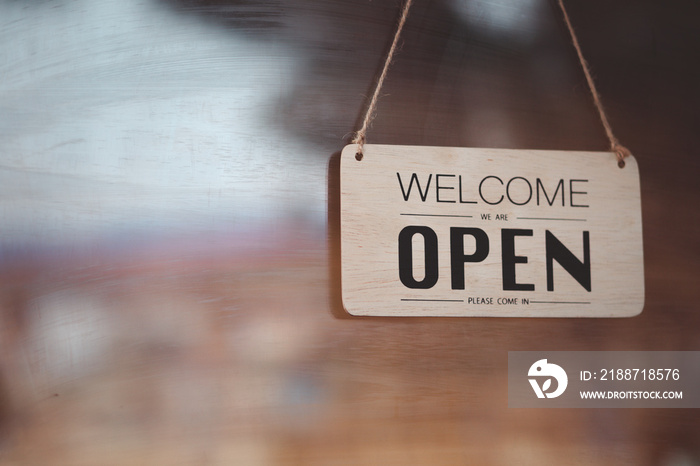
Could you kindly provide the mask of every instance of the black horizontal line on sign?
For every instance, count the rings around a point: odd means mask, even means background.
[[[473,218],[473,216],[469,215],[455,215],[433,214],[422,214],[406,213],[402,213],[399,215],[406,216],[414,216],[435,217],[442,217],[463,218]]]
[[[460,300],[440,299],[418,299],[402,298],[401,301],[407,301],[428,302],[464,302],[464,300]]]
[[[534,303],[538,304],[542,303],[543,304],[592,304],[589,302],[577,302],[557,301],[532,301],[531,299],[530,303]]]
[[[527,217],[517,217],[517,219],[528,220],[537,220],[558,221],[576,221],[585,222],[588,220],[584,219],[560,218],[549,218]]]

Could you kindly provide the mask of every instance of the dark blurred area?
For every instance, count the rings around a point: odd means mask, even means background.
[[[700,465],[700,424],[695,409],[508,409],[507,404],[507,352],[530,350],[597,350],[700,351],[700,215],[699,100],[700,4],[693,1],[565,1],[617,137],[633,152],[640,165],[645,248],[646,304],[641,316],[625,319],[349,318],[338,301],[338,174],[335,157],[357,127],[392,38],[401,3],[394,1],[235,1],[159,0],[117,2],[0,0],[0,308],[0,465],[246,464],[571,464]],[[604,151],[609,147],[556,2],[541,0],[497,1],[415,0],[367,138],[370,143]]]

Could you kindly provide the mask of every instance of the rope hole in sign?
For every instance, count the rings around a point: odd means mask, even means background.
[[[610,150],[616,154],[619,169],[625,167],[625,158],[631,155],[630,151],[618,141],[612,130],[602,104],[600,96],[596,88],[587,62],[583,56],[578,40],[562,0],[558,0],[567,28],[571,36],[572,43],[576,51],[601,122],[610,143]],[[375,116],[378,98],[380,92],[397,48],[398,41],[413,0],[406,0],[403,7],[393,41],[386,58],[383,68],[368,106],[360,129],[351,142],[357,144],[358,148],[354,158],[360,162],[363,158],[363,148],[366,141],[366,135],[368,128]]]

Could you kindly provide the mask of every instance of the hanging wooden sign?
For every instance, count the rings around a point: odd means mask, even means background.
[[[387,316],[600,317],[622,317],[640,314],[644,300],[643,255],[639,175],[635,159],[628,156],[624,170],[619,168],[615,153],[371,145],[364,145],[362,160],[356,160],[357,145],[348,145],[341,155],[341,233],[342,297],[345,308],[352,315]]]

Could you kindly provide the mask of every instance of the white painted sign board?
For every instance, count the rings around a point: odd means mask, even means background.
[[[614,153],[376,145],[365,145],[361,162],[356,159],[357,145],[345,146],[341,156],[341,232],[342,300],[347,311],[352,315],[385,316],[596,317],[624,317],[638,315],[643,308],[644,290],[641,208],[638,167],[633,157],[626,158],[626,167],[620,170]]]

